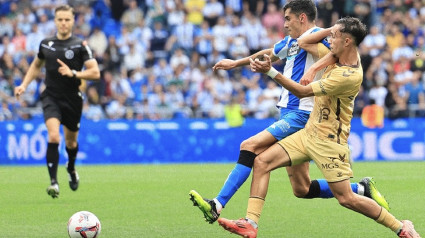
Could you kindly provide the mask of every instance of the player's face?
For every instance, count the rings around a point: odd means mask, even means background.
[[[54,21],[57,29],[58,34],[62,36],[63,37],[69,36],[71,34],[74,23],[74,17],[71,11],[60,11],[56,12]]]
[[[288,33],[291,37],[292,38],[296,39],[297,38],[301,35],[302,27],[301,23],[301,19],[303,16],[303,14],[298,15],[300,16],[295,15],[297,14],[291,13],[291,9],[286,9],[284,13],[285,18],[285,22],[284,26],[286,30],[287,28]]]
[[[340,56],[343,49],[344,34],[341,31],[340,33],[341,25],[334,25],[336,26],[332,27],[331,32],[329,39],[329,40],[331,51],[336,57]]]

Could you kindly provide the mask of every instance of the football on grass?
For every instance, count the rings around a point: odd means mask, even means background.
[[[99,237],[101,230],[101,224],[99,220],[93,213],[86,211],[79,211],[71,216],[68,222],[68,233],[70,238],[94,238]]]

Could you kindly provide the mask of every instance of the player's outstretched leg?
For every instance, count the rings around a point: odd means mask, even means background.
[[[215,222],[218,218],[220,214],[217,212],[216,207],[214,200],[205,199],[199,194],[194,190],[189,191],[190,199],[193,203],[193,205],[198,207],[202,212],[205,218],[205,220],[211,224]]]
[[[419,234],[415,231],[414,226],[412,222],[408,220],[407,220],[400,221],[403,223],[403,227],[401,231],[399,232],[398,236],[401,238],[421,238]]]
[[[71,190],[76,191],[78,189],[79,183],[79,176],[76,170],[71,170],[68,165],[68,161],[66,165],[67,172],[69,176],[69,185],[71,189]]]
[[[59,187],[57,183],[50,185],[47,189],[47,191],[48,195],[52,197],[53,198],[58,198],[59,194]]]
[[[363,195],[372,199],[378,204],[382,207],[389,211],[390,209],[389,205],[385,198],[378,190],[376,186],[376,182],[370,177],[365,177],[358,183],[361,185],[363,185],[364,189],[364,193]]]
[[[258,229],[253,226],[248,220],[244,218],[240,218],[239,220],[231,220],[224,218],[219,218],[218,221],[219,225],[223,227],[226,230],[230,232],[241,236],[245,238],[256,238]]]
[[[372,199],[387,210],[390,210],[388,203],[385,198],[378,190],[376,186],[376,182],[370,177],[365,177],[358,183],[351,183],[351,187],[353,192],[358,194]],[[318,180],[313,180],[310,186],[310,190],[307,198],[314,198],[318,197],[323,198],[332,198],[334,197],[332,193],[326,180],[324,179],[316,179]]]

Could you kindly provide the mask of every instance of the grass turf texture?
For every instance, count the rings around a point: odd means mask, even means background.
[[[215,197],[234,164],[177,164],[175,165],[143,165],[77,166],[81,180],[79,190],[74,192],[69,189],[67,175],[63,164],[59,169],[60,194],[59,199],[53,199],[46,194],[45,190],[48,184],[47,170],[44,166],[26,167],[0,166],[0,237],[55,237],[67,237],[67,221],[72,214],[80,210],[88,210],[97,215],[102,225],[101,238],[114,237],[236,237],[225,231],[215,223],[211,225],[205,222],[200,211],[190,203],[188,192],[192,189],[209,198]],[[363,237],[396,237],[390,230],[367,218],[339,206],[335,199],[319,199],[307,200],[295,198],[292,193],[285,169],[278,169],[272,173],[269,192],[260,223],[259,237],[307,237],[311,238],[336,237],[352,238]],[[355,177],[352,181],[358,181],[365,176],[374,176],[380,191],[387,197],[394,215],[400,219],[411,219],[422,237],[425,233],[425,202],[423,198],[425,194],[425,162],[365,162],[354,164]],[[245,215],[251,177],[228,203],[221,216],[230,219],[236,219]],[[321,174],[313,163],[310,167],[312,178],[318,178]]]

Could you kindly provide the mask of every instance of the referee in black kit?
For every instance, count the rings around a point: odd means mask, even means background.
[[[59,194],[59,187],[57,177],[57,173],[59,160],[60,124],[64,125],[64,132],[66,149],[69,159],[66,168],[69,175],[69,186],[73,191],[77,190],[79,183],[79,178],[75,168],[75,162],[78,150],[78,145],[77,141],[83,104],[83,98],[79,88],[82,79],[91,80],[97,80],[101,77],[97,61],[93,57],[92,53],[86,42],[71,34],[74,23],[75,14],[73,8],[67,5],[63,5],[55,9],[55,15],[54,20],[57,30],[56,35],[50,38],[46,38],[40,43],[38,55],[34,59],[20,86],[15,88],[15,95],[17,98],[24,93],[27,87],[34,78],[38,76],[44,63],[46,70],[46,77],[45,81],[46,89],[42,92],[41,97],[45,124],[48,132],[48,143],[46,155],[48,171],[50,176],[51,184],[47,189],[47,193],[54,198],[57,198]]]

